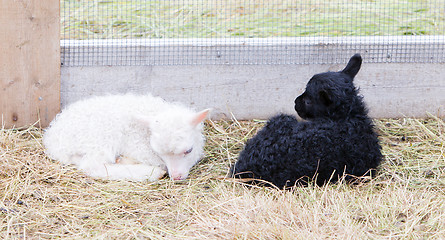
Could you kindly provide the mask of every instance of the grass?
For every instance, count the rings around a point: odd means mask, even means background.
[[[250,187],[225,177],[229,164],[234,162],[245,141],[253,135],[263,125],[263,121],[206,121],[206,157],[193,169],[189,178],[182,182],[173,182],[166,178],[156,183],[102,180],[90,178],[71,166],[63,166],[45,157],[41,143],[42,130],[32,127],[20,130],[0,129],[0,239],[45,239],[52,238],[75,239],[311,239],[441,239],[445,234],[445,134],[445,123],[443,119],[432,117],[428,119],[385,119],[376,121],[386,161],[382,164],[379,175],[370,182],[352,186],[343,183],[333,184],[322,187],[312,186],[286,191],[270,188]]]
[[[63,39],[88,39],[131,38],[186,38],[195,37],[199,38],[252,37],[287,37],[310,36],[382,36],[405,35],[445,35],[445,0],[406,0],[402,1],[390,0],[381,1],[365,0],[329,0],[325,1],[315,0],[304,1],[282,0],[251,0],[247,1],[235,0],[202,0],[166,1],[144,0],[131,1],[103,0],[61,0],[61,35]]]

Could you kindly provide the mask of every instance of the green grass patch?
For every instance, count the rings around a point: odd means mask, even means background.
[[[429,0],[399,1],[393,0],[377,1],[361,0],[295,1],[289,0],[275,1],[253,0],[248,1],[232,0],[219,1],[215,0],[157,1],[146,0],[128,1],[106,0],[61,0],[61,35],[63,39],[100,39],[123,38],[183,38],[268,37],[329,36],[383,36],[406,35],[445,35],[445,0]]]

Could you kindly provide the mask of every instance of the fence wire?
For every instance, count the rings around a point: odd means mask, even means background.
[[[303,1],[287,0],[167,0],[160,1],[142,0],[123,1],[119,0],[61,0],[61,62],[65,66],[128,65],[189,65],[212,64],[320,64],[343,63],[354,53],[361,52],[366,62],[398,62],[445,63],[445,0],[411,0],[407,1],[387,0],[383,1],[353,0],[307,0]]]

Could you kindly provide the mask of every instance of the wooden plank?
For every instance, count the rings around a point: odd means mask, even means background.
[[[0,111],[3,126],[7,128],[14,127],[20,127],[35,123],[39,126],[46,127],[60,109],[60,52],[59,29],[59,0],[41,0],[37,1],[25,0],[0,0]]]

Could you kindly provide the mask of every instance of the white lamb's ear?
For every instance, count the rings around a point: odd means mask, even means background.
[[[193,118],[191,122],[191,124],[194,128],[195,127],[201,123],[201,122],[205,120],[209,113],[210,113],[211,109],[206,109],[196,114]]]

